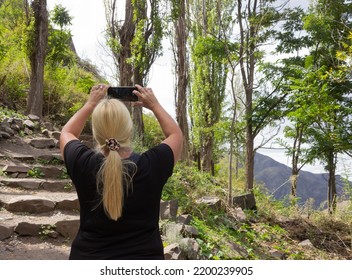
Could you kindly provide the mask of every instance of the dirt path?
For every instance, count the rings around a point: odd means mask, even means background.
[[[5,241],[0,241],[0,260],[67,260],[69,255],[70,246],[64,239],[60,238],[54,240],[50,239],[50,240],[44,242],[33,237],[14,237],[14,238],[3,240]]]

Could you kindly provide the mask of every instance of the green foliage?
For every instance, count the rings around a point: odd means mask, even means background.
[[[46,61],[52,65],[57,64],[71,65],[75,59],[75,54],[71,51],[70,46],[72,36],[69,30],[64,29],[66,26],[71,25],[72,18],[69,14],[67,9],[61,5],[55,5],[54,9],[51,12],[51,21],[60,27],[60,30],[56,30],[55,28],[51,27],[49,29],[48,48]]]
[[[70,178],[67,172],[67,170],[68,169],[64,168],[63,167],[61,175],[58,177],[61,179],[68,179]],[[68,184],[64,186],[65,190],[71,189],[72,188],[72,184],[70,187],[69,185],[71,184]]]
[[[231,54],[235,54],[239,47],[238,45],[230,42],[220,41],[216,38],[208,35],[209,36],[199,38],[195,43],[193,51],[195,56],[200,58],[206,56],[212,59],[211,61],[223,62],[225,63],[228,59]]]
[[[69,45],[71,40],[71,33],[61,30],[50,29],[48,41],[48,48],[47,53],[46,62],[52,65],[60,66],[61,64],[66,65],[72,65],[75,59],[76,59],[75,55],[71,50]]]
[[[5,107],[0,107],[0,122],[2,122],[10,118],[15,118],[24,120],[27,118],[24,115],[9,109]]]
[[[133,0],[132,5],[134,8],[134,13],[133,18],[136,25],[135,34],[131,43],[131,52],[132,56],[129,58],[129,62],[142,78],[146,78],[153,63],[157,57],[161,54],[162,48],[163,29],[162,12],[160,8],[161,1],[159,0],[150,1],[140,0]],[[113,41],[111,43],[113,47],[117,48],[120,46]]]
[[[53,225],[41,225],[40,228],[39,235],[43,237],[41,238],[47,238],[54,230],[55,232],[55,226]]]
[[[195,167],[189,166],[184,163],[178,163],[174,168],[174,172],[172,177],[168,181],[164,188],[162,196],[162,200],[171,200],[177,198],[179,201],[179,205],[181,209],[181,212],[191,213],[194,211],[196,212],[201,211],[194,208],[196,200],[203,196],[217,196],[225,200],[226,196],[224,189],[225,184],[220,178],[216,179],[209,174],[201,172]]]
[[[30,169],[27,174],[29,177],[36,178],[42,178],[44,177],[44,173],[43,172],[40,168],[36,167],[35,167],[31,169]]]
[[[70,49],[71,36],[70,31],[64,28],[71,23],[71,18],[65,8],[61,6],[57,6],[52,13],[52,17],[55,23],[59,25],[61,29],[57,30],[49,26],[49,39],[45,69],[44,94],[44,115],[54,118],[56,122],[62,123],[67,121],[83,104],[87,98],[87,94],[92,86],[97,83],[102,82],[100,77],[96,77],[96,71],[89,71],[84,69],[76,63],[76,58]],[[28,57],[32,43],[33,20],[27,19],[25,12],[24,1],[16,0],[14,1],[6,1],[0,8],[0,53],[0,81],[3,82],[0,88],[0,95],[4,104],[13,109],[23,112],[26,108],[27,94],[29,89],[30,71]]]
[[[54,8],[51,13],[51,19],[53,23],[59,25],[60,29],[62,30],[64,27],[72,24],[72,18],[66,8],[59,4],[60,5],[55,5]]]
[[[143,117],[144,126],[145,134],[143,140],[145,147],[150,148],[151,148],[159,144],[165,139],[164,135],[156,118],[151,114],[144,114]]]

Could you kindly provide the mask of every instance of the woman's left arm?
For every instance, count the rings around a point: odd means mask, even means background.
[[[84,127],[86,122],[96,106],[102,98],[106,97],[106,93],[109,86],[107,85],[99,85],[93,87],[88,100],[80,110],[76,112],[64,126],[61,131],[60,140],[60,150],[63,157],[64,148],[67,143],[72,140],[78,139]]]

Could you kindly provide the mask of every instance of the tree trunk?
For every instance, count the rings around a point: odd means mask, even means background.
[[[336,209],[337,200],[336,181],[336,156],[334,153],[330,153],[328,157],[328,170],[329,174],[328,187],[328,209],[330,214],[331,214],[335,213]]]
[[[247,191],[251,191],[253,190],[254,182],[254,154],[255,156],[254,149],[254,138],[252,134],[252,126],[249,124],[247,124],[246,135],[246,152],[245,167],[246,185],[246,189]]]
[[[46,8],[47,4],[46,0],[36,0],[32,2],[32,7],[34,15],[34,30],[33,35],[34,37],[33,44],[30,51],[31,75],[30,80],[30,88],[28,97],[27,102],[27,113],[35,115],[42,117],[43,112],[44,86],[44,68],[46,52],[46,49],[48,41],[48,12]]]
[[[188,31],[186,21],[186,9],[185,0],[182,0],[179,2],[180,14],[175,25],[175,35],[176,47],[175,56],[176,64],[175,62],[176,78],[177,83],[175,92],[176,108],[176,119],[184,136],[183,147],[181,159],[185,161],[189,160],[189,131],[187,119],[187,98],[188,76],[188,68],[187,47],[187,43]]]
[[[254,141],[255,137],[252,120],[253,108],[253,86],[254,82],[255,60],[256,49],[255,40],[257,33],[254,23],[250,22],[249,29],[249,35],[244,28],[244,20],[242,16],[242,0],[238,0],[238,19],[240,30],[240,41],[239,60],[240,68],[245,95],[246,136],[246,154],[245,165],[246,187],[247,191],[253,191],[254,181]],[[255,0],[251,6],[248,6],[248,13],[250,17],[255,15],[257,8],[257,1]]]
[[[125,18],[124,23],[118,31],[118,34],[116,33],[115,28],[116,23],[114,18],[115,10],[113,10],[111,24],[111,33],[113,38],[117,40],[119,38],[120,47],[120,51],[117,53],[114,52],[115,58],[118,60],[119,76],[120,85],[125,86],[133,86],[133,66],[127,61],[131,56],[131,43],[135,35],[135,24],[133,20],[133,8],[131,2],[131,0],[127,0],[125,4]],[[117,1],[118,0],[114,0],[113,5],[114,9],[116,9]]]
[[[204,145],[203,147],[204,151],[202,155],[202,170],[207,172],[211,172],[213,173],[213,165],[213,136],[207,135],[205,141]],[[212,174],[213,175],[214,177],[214,174]]]
[[[296,206],[297,188],[297,181],[300,168],[298,166],[299,159],[301,152],[301,146],[303,135],[304,128],[300,125],[296,125],[296,132],[292,149],[292,170],[290,179],[291,183],[291,204]]]
[[[143,143],[144,139],[144,128],[143,115],[142,108],[138,106],[132,106],[132,118],[134,125],[134,138],[137,139]],[[133,77],[134,77],[134,84],[138,84],[142,85],[143,83],[143,78],[141,74],[139,73],[139,69],[135,69]]]

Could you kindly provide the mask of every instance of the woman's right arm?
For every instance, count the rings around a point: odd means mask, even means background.
[[[153,93],[152,89],[148,88],[144,88],[136,84],[138,91],[133,92],[139,97],[139,104],[148,109],[152,111],[157,119],[163,132],[165,136],[165,140],[161,142],[168,145],[172,149],[174,157],[174,164],[180,159],[182,151],[183,141],[183,134],[177,123],[175,121],[166,111],[160,104]]]

